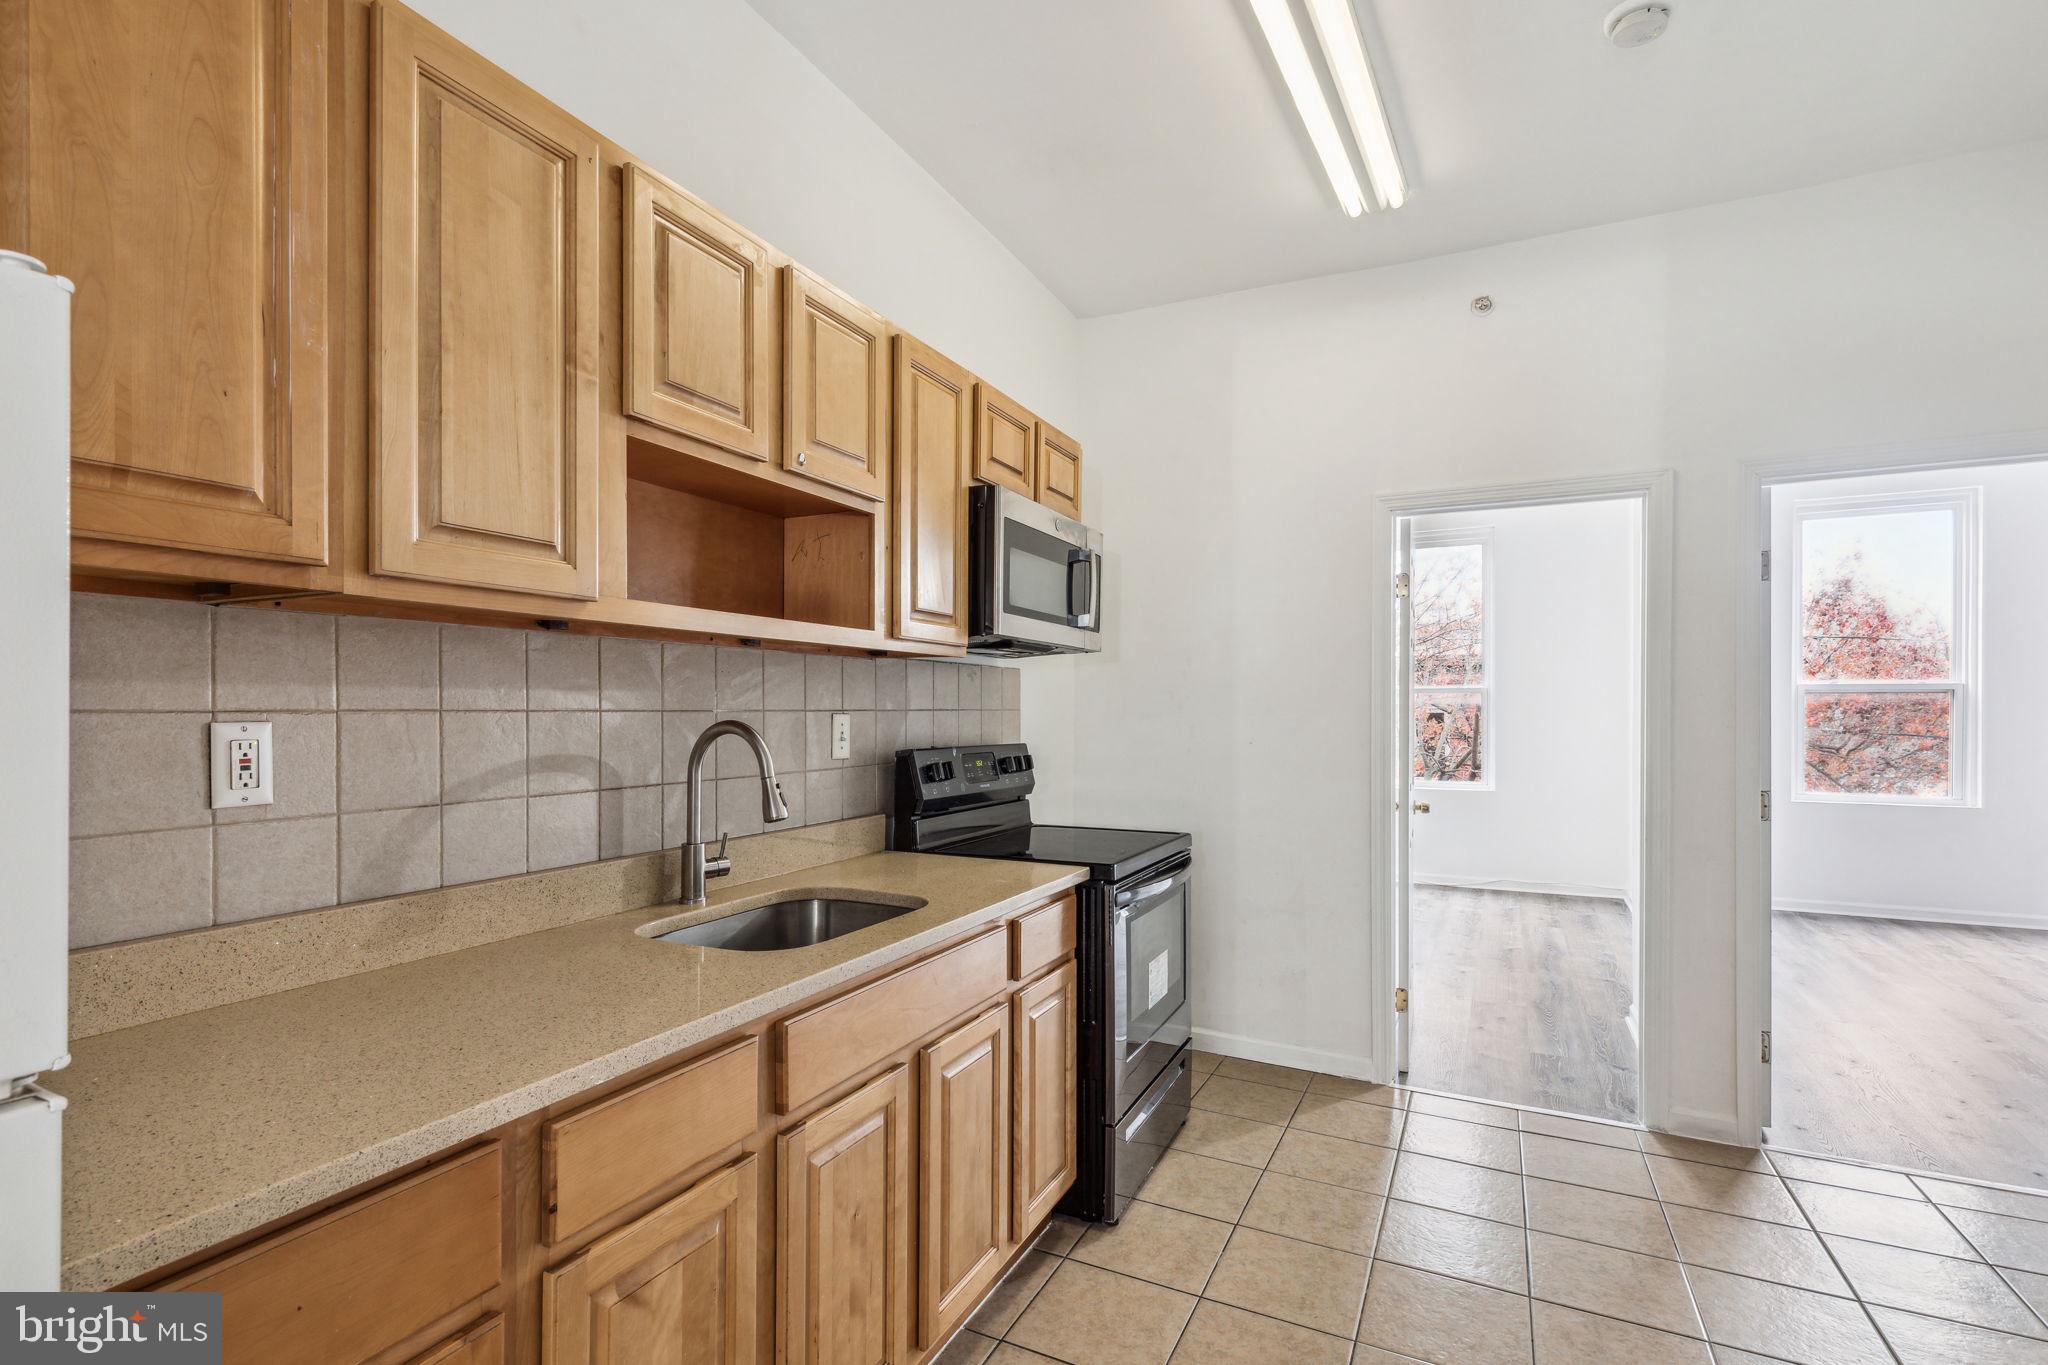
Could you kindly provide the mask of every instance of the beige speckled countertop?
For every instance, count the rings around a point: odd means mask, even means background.
[[[694,921],[810,889],[919,897],[926,907],[815,947],[775,952],[737,952],[658,942],[634,931],[675,912],[659,904],[78,1039],[71,1066],[46,1082],[70,1099],[64,1128],[64,1288],[91,1291],[125,1281],[849,980],[1081,882],[1085,871],[1048,865],[883,852],[718,889]]]

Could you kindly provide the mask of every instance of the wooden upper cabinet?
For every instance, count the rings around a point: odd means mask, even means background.
[[[889,327],[886,321],[794,265],[785,268],[784,381],[785,387],[783,461],[785,468],[877,500],[886,497],[885,475],[890,434]]]
[[[896,334],[892,517],[894,561],[891,630],[898,639],[964,646],[968,634],[967,486],[973,423],[972,379],[964,369],[907,334]]]
[[[542,1276],[543,1335],[541,1357],[545,1365],[637,1365],[641,1362],[687,1362],[691,1365],[756,1365],[759,1310],[757,1294],[759,1173],[756,1159],[750,1155],[593,1244],[579,1256]]]
[[[1010,1111],[1009,1008],[1001,1004],[923,1049],[920,1054],[922,1107],[920,1178],[920,1344],[927,1347],[939,1341],[995,1280],[1015,1243],[1010,1235]]]
[[[279,561],[322,564],[327,558],[329,379],[329,6],[326,0],[15,0],[0,8],[0,247],[28,252],[76,284],[72,321],[72,532],[81,536]]]
[[[771,459],[779,395],[775,365],[774,271],[767,247],[663,179],[634,164],[627,168],[627,205],[625,391],[629,415],[757,460]]]
[[[1082,453],[1080,444],[1043,421],[1037,423],[1035,500],[1069,517],[1079,520],[1081,513],[1081,479]]]
[[[1077,1172],[1077,1021],[1076,968],[1072,960],[1015,994],[1011,1000],[1015,1031],[1013,1117],[1013,1237],[1021,1239],[1045,1219],[1074,1180]]]
[[[384,0],[374,12],[372,296],[374,325],[370,568],[377,573],[578,598],[596,596],[598,567],[598,139],[589,129],[402,7]]]
[[[976,381],[973,473],[977,479],[1013,490],[1027,497],[1035,497],[1035,434],[1037,423],[1034,415],[987,383]]]
[[[909,1067],[899,1065],[780,1136],[778,1170],[780,1186],[777,1249],[778,1365],[902,1365],[916,1357],[910,1341],[912,1090]]]

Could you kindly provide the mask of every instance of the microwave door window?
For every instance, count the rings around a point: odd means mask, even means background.
[[[1008,553],[1006,571],[1007,605],[1009,610],[1053,621],[1066,622],[1067,577],[1065,561],[1054,563],[1028,551],[1013,546]]]
[[[1006,520],[1003,525],[1003,611],[1057,624],[1071,624],[1069,557],[1073,548],[1070,543],[1016,521]]]

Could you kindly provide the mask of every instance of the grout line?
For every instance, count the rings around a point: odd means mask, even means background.
[[[1841,1264],[1833,1247],[1815,1224],[1811,1213],[1790,1181],[1782,1181],[1802,1216],[1812,1228],[1814,1233],[1830,1263],[1854,1296],[1854,1300],[1886,1351],[1896,1360],[1900,1359],[1898,1353],[1878,1323],[1860,1288]]]

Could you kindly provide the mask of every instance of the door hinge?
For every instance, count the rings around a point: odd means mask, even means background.
[[[1771,552],[1768,548],[1761,552],[1761,577],[1763,581],[1769,581],[1771,574]]]
[[[1760,817],[1763,822],[1770,822],[1772,813],[1771,792],[1767,789],[1760,791]]]
[[[1761,1061],[1766,1064],[1770,1064],[1772,1060],[1772,1035],[1770,1030],[1763,1030],[1761,1036]]]
[[[1397,1013],[1404,1013],[1408,1011],[1408,989],[1404,987],[1397,987],[1395,994],[1395,1009]]]
[[[1398,599],[1407,599],[1410,594],[1410,574],[1405,571],[1396,575],[1394,582],[1394,596]]]

